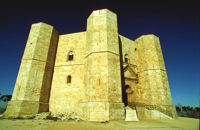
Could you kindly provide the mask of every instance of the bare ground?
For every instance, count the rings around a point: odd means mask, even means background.
[[[77,121],[79,122],[73,121],[63,121],[43,120],[30,120],[10,119],[1,119],[0,122],[0,130],[135,130],[140,129],[144,130],[149,129],[154,129],[161,130],[159,129],[172,130],[180,130],[184,129],[187,130],[199,130],[199,119],[187,118],[179,117],[178,119],[172,120],[144,120],[137,122],[114,121],[112,121],[105,123],[92,122],[84,121]]]

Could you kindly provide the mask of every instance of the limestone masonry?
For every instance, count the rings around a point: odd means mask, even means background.
[[[32,24],[30,32],[22,59],[13,94],[12,100],[8,104],[7,109],[4,115],[12,117],[16,117],[50,111],[53,114],[60,114],[77,113],[83,120],[96,121],[123,120],[127,117],[127,120],[131,120],[130,115],[125,116],[126,110],[133,115],[135,119],[170,119],[176,117],[176,112],[173,105],[165,66],[161,49],[159,38],[154,35],[144,35],[133,41],[123,36],[118,33],[117,20],[116,14],[106,9],[93,11],[87,20],[87,30],[83,32],[59,35],[53,26],[43,23],[38,23]]]

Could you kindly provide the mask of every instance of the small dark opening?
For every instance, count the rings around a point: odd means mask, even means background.
[[[73,60],[73,54],[69,54],[68,59],[69,61]]]
[[[138,48],[135,48],[135,52],[137,49]]]
[[[67,61],[72,61],[74,59],[74,55],[73,51],[69,51],[67,59]]]
[[[128,63],[128,59],[129,58],[125,57],[125,62]]]
[[[71,77],[70,74],[67,78],[67,83],[71,83]]]
[[[125,63],[128,63],[128,54],[126,54],[124,55]]]

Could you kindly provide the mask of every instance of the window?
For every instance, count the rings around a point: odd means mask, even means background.
[[[68,54],[68,61],[72,61],[74,57],[74,55],[72,51],[71,50]]]
[[[124,57],[125,59],[125,63],[128,63],[128,55],[126,53]]]
[[[125,57],[125,62],[128,63],[128,59],[129,58]]]
[[[67,78],[67,83],[71,83],[71,75],[68,75]]]

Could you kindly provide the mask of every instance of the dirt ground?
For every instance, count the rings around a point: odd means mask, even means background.
[[[155,129],[159,130],[162,129],[169,130],[173,129],[177,130],[181,129],[192,130],[199,130],[199,119],[187,118],[179,117],[178,119],[172,120],[156,120],[158,121],[152,120],[146,120],[135,122],[116,121],[112,121],[104,123],[81,121],[75,122],[77,121],[63,121],[43,120],[32,120],[8,119],[1,119],[0,122],[0,130],[135,130],[140,129],[144,130],[149,129]]]

